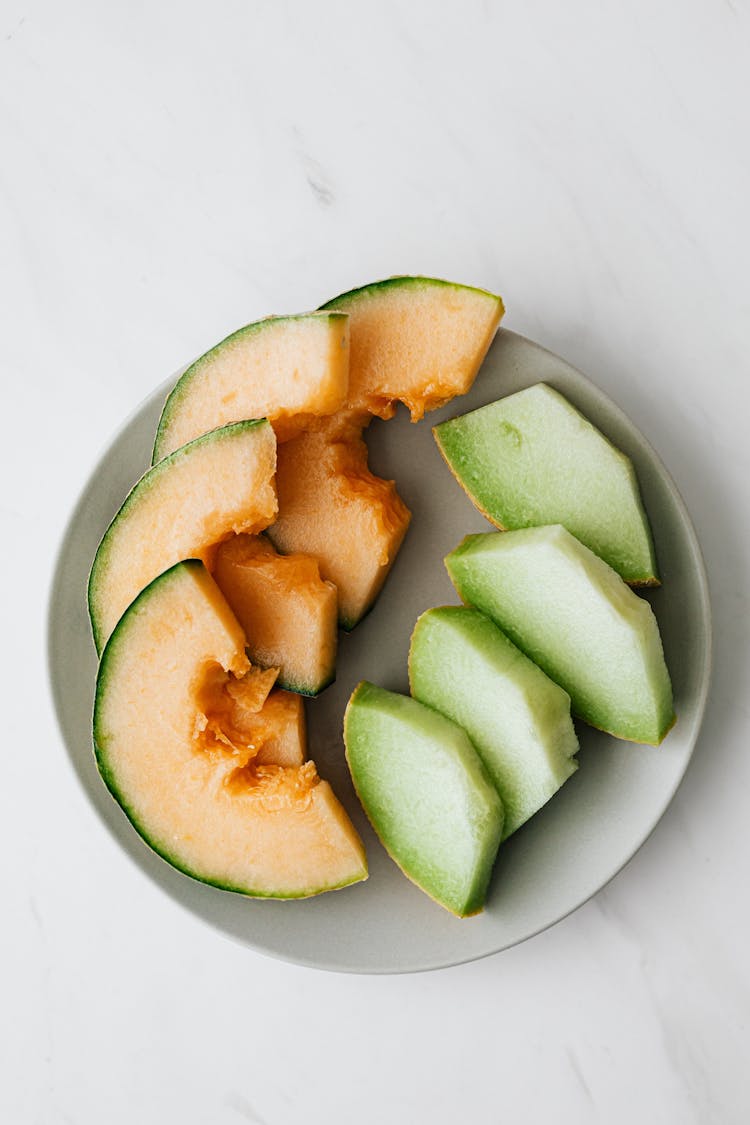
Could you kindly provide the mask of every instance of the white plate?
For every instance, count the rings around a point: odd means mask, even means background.
[[[141,869],[180,904],[231,937],[261,952],[299,963],[329,969],[371,973],[425,970],[472,960],[508,948],[559,921],[604,886],[636,852],[662,816],[684,773],[696,740],[706,700],[710,666],[710,610],[703,562],[691,522],[675,487],[657,456],[620,410],[582,374],[536,344],[505,330],[499,332],[471,393],[414,427],[402,411],[393,421],[372,423],[369,438],[373,471],[394,480],[415,518],[376,608],[351,635],[342,636],[337,682],[308,705],[310,753],[347,807],[364,838],[371,866],[368,882],[306,901],[255,901],[198,883],[172,869],[143,844],[99,780],[92,753],[90,729],[96,662],[86,610],[86,577],[100,538],[129,488],[148,465],[155,428],[167,387],[160,388],[129,419],[91,475],[68,526],[57,563],[50,606],[49,653],[53,692],[63,737],[75,771],[106,826]],[[344,706],[355,684],[364,677],[391,689],[407,691],[406,659],[412,625],[424,608],[457,601],[441,561],[466,533],[489,529],[444,465],[431,434],[431,425],[542,380],[551,383],[634,460],[654,533],[663,586],[648,595],[659,621],[674,688],[678,722],[659,750],[621,742],[579,724],[580,769],[553,800],[501,847],[484,914],[460,921],[436,905],[401,874],[372,834],[353,792],[344,758],[341,730]]]

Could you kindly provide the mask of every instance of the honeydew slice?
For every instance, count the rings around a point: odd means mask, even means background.
[[[573,711],[588,723],[621,738],[658,745],[675,722],[671,685],[656,619],[648,602],[634,593],[612,569],[560,525],[468,536],[445,560],[450,577],[463,601],[487,613],[518,647],[570,695]]]
[[[413,421],[470,389],[505,309],[500,297],[484,290],[434,278],[403,276],[376,282],[340,295],[327,302],[322,308],[349,313],[351,342],[349,384],[345,409],[355,412],[364,411],[387,419],[393,416],[398,400],[409,408]]]
[[[343,430],[333,438],[330,424],[325,430],[307,432],[279,447],[276,482],[279,502],[278,519],[268,530],[268,536],[280,552],[310,554],[318,560],[321,576],[337,586],[339,622],[346,629],[352,629],[372,606],[390,570],[409,525],[411,514],[396,492],[394,483],[374,476],[367,467],[367,449],[358,429]]]
[[[218,547],[212,565],[213,576],[243,628],[248,640],[248,655],[255,664],[279,669],[277,684],[283,688],[308,695],[316,695],[335,678],[338,607],[336,586],[321,579],[318,561],[308,554],[279,555],[266,536],[239,535],[229,538]]]
[[[363,680],[355,690],[345,711],[344,732],[347,758],[355,787],[368,817],[387,851],[407,876],[436,901],[460,917],[481,911],[502,831],[502,805],[466,733],[446,717],[408,697],[389,692]]]
[[[212,431],[177,450],[148,471],[132,489],[100,543],[89,578],[88,599],[95,644],[99,653],[118,620],[132,600],[152,579],[178,561],[193,557],[207,559],[213,546],[233,532],[257,533],[272,521],[277,511],[274,477],[276,458],[276,440],[269,422],[262,420],[237,423]]]
[[[433,433],[447,464],[478,509],[501,530],[560,523],[633,585],[657,585],[658,581],[652,537],[632,462],[559,393],[542,382],[479,409],[435,426]]]
[[[347,885],[367,877],[363,846],[347,815],[327,783],[319,779],[313,761],[292,765],[258,762],[257,731],[246,725],[235,696],[249,670],[244,634],[209,574],[199,561],[179,563],[149,585],[123,615],[103,652],[97,680],[94,726],[95,754],[103,779],[142,838],[170,864],[194,878],[251,896],[284,898],[303,897]],[[267,704],[277,697],[272,691],[256,713],[271,723]]]
[[[270,317],[242,328],[206,352],[185,371],[166,400],[158,426],[152,461],[156,463],[182,445],[211,430],[236,421],[264,418],[271,420],[280,441],[300,431],[311,417],[333,413],[343,405],[348,387],[349,348],[348,317],[340,312],[316,312],[291,316]]]
[[[502,800],[505,815],[502,838],[506,838],[539,810],[577,769],[578,742],[570,716],[570,697],[535,665],[484,614],[473,608],[451,606],[429,609],[419,617],[412,635],[409,657],[410,690],[414,698],[447,716],[467,732]]]

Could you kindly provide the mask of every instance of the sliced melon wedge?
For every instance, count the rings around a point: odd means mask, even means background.
[[[634,593],[615,571],[561,526],[561,525],[468,536],[445,560],[450,577],[463,601],[487,613],[524,653],[570,695],[573,711],[585,721],[622,739],[658,745],[675,722],[670,679],[665,662],[657,621],[648,602]]]
[[[577,769],[578,742],[570,716],[570,697],[527,657],[479,610],[456,605],[430,609],[420,616],[413,631],[409,655],[410,691],[415,698],[445,715],[466,730],[502,800],[505,812],[503,838],[507,837],[539,810]]]
[[[269,422],[261,420],[233,424],[211,432],[178,449],[147,472],[134,487],[112,521],[99,546],[89,578],[88,601],[95,643],[99,653],[118,620],[132,600],[152,579],[178,561],[192,557],[207,558],[213,546],[233,532],[259,532],[273,520],[277,509],[274,477],[276,458],[276,441]]]
[[[217,549],[212,565],[213,576],[248,637],[248,655],[255,664],[279,668],[278,685],[291,691],[314,696],[335,679],[338,606],[336,586],[321,578],[318,560],[307,554],[279,555],[266,536],[238,535],[225,540]]]
[[[347,312],[350,318],[350,368],[346,410],[365,411],[383,418],[393,417],[397,401],[406,404],[414,421],[470,389],[504,312],[502,298],[484,290],[432,278],[404,276],[373,283],[333,298],[322,308]]]
[[[355,690],[345,711],[344,732],[347,758],[358,795],[373,826],[387,851],[410,879],[444,907],[461,917],[481,911],[502,832],[503,807],[475,750],[464,730],[441,714],[411,698],[385,690],[363,680]]]
[[[265,417],[272,421],[279,440],[299,432],[311,417],[333,413],[343,405],[348,387],[349,344],[348,317],[340,312],[317,312],[293,316],[270,317],[238,330],[204,354],[185,371],[166,400],[158,426],[153,455],[153,464],[200,435],[235,421]]]
[[[276,483],[279,497],[279,515],[267,534],[279,551],[286,553],[301,552],[312,555],[318,560],[321,576],[337,586],[339,620],[343,628],[352,629],[372,606],[392,565],[410,522],[411,514],[396,492],[394,483],[374,476],[367,468],[367,448],[358,430],[351,430],[332,440],[329,428],[303,434],[279,447]]]
[[[659,585],[651,533],[632,462],[560,394],[550,386],[540,383],[434,427],[435,440],[449,467],[479,510],[495,525],[506,530],[560,523],[612,567],[631,585]]]
[[[268,761],[269,741],[266,737],[266,763],[258,762],[257,739],[243,721],[242,691],[236,689],[249,670],[244,634],[213,580],[199,561],[179,563],[153,581],[122,616],[104,651],[98,673],[94,719],[94,743],[98,766],[108,787],[144,840],[174,867],[199,880],[252,896],[284,898],[303,897],[351,884],[367,877],[366,861],[361,841],[329,785],[319,779],[313,761],[289,766]],[[244,704],[260,719],[274,695],[273,691],[255,712],[261,694],[253,683]]]

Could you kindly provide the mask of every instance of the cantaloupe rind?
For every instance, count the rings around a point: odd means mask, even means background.
[[[152,459],[154,464],[189,441],[213,429],[238,421],[267,417],[272,423],[278,438],[287,438],[303,429],[307,421],[334,412],[343,405],[348,388],[349,344],[348,318],[345,313],[320,311],[310,313],[269,317],[243,327],[222,340],[188,367],[168,396],[159,420]]]
[[[235,731],[228,743],[222,742],[205,713],[205,679],[241,677],[249,669],[243,633],[202,562],[190,559],[171,568],[142,591],[119,621],[102,654],[96,688],[93,729],[96,760],[104,782],[144,841],[175,868],[203,882],[255,897],[299,898],[342,887],[367,877],[363,846],[347,815],[311,761],[292,765],[256,761],[252,736],[246,746],[237,745]]]
[[[405,403],[414,421],[470,389],[504,312],[502,299],[489,291],[440,279],[417,276],[399,276],[369,284],[337,296],[326,303],[322,309],[345,311],[350,315],[350,369],[345,411],[365,411],[385,419],[393,416],[397,402]]]
[[[178,449],[149,470],[132,489],[111,522],[97,550],[88,583],[88,604],[96,648],[100,653],[115,624],[132,600],[151,580],[177,562],[192,557],[206,558],[214,545],[235,531],[254,533],[264,529],[276,516],[277,504],[274,479],[276,463],[276,440],[270,424],[263,419],[235,423],[210,432]]]

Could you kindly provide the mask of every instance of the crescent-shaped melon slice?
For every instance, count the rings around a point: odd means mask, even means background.
[[[332,413],[343,405],[348,387],[349,343],[348,316],[336,311],[271,317],[243,327],[210,349],[184,372],[166,400],[158,426],[152,461],[156,463],[174,450],[210,430],[237,421],[264,417],[271,420],[280,441],[300,431],[311,418]]]
[[[172,565],[187,558],[207,558],[213,546],[234,532],[257,533],[273,520],[277,510],[274,476],[276,464],[276,440],[269,422],[262,420],[234,424],[214,430],[178,449],[147,472],[133,488],[112,521],[99,546],[89,578],[88,600],[94,638],[99,654],[122,613],[145,586]]]
[[[258,723],[266,715],[266,727],[273,723],[273,708],[284,693],[273,691],[264,699],[273,675],[258,684],[245,654],[245,636],[215,583],[199,560],[181,562],[154,580],[125,612],[104,649],[98,674],[94,718],[94,741],[97,763],[107,786],[143,839],[170,864],[198,880],[256,897],[295,898],[342,887],[367,877],[364,848],[346,813],[327,783],[319,779],[314,762],[286,765],[275,762],[269,734],[258,738]],[[244,694],[241,687],[248,676],[252,682]],[[281,760],[290,760],[282,748]]]
[[[407,406],[414,421],[470,389],[505,310],[500,297],[485,290],[430,277],[402,276],[376,282],[337,296],[323,305],[324,310],[346,312],[350,319],[351,342],[349,384],[345,410],[353,412],[365,411],[383,418],[391,418],[399,401]]]

